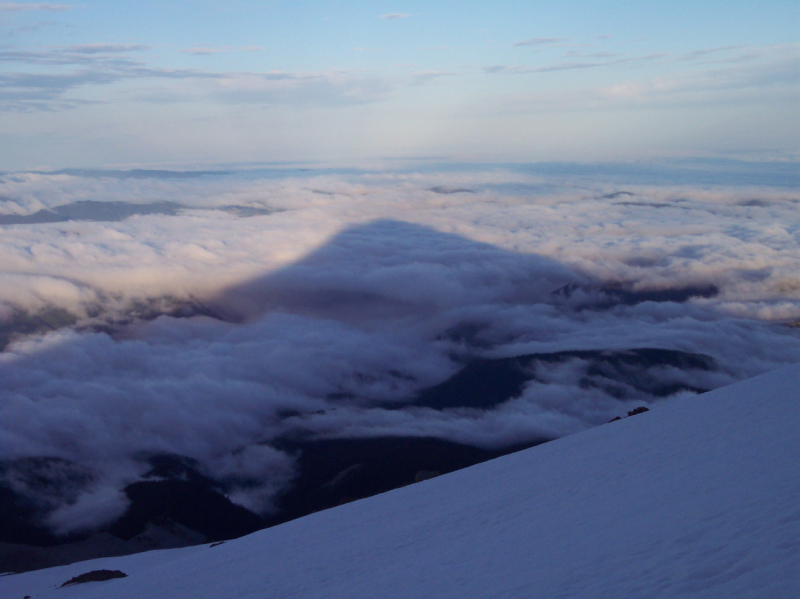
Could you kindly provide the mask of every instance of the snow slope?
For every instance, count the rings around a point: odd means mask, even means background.
[[[611,597],[680,597],[761,598],[800,597],[800,363],[693,398],[671,401],[652,411],[402,489],[321,512],[214,547],[203,546],[98,560],[0,578],[0,596],[5,598],[40,597],[131,598],[346,598]],[[123,570],[128,578],[55,588],[77,574],[102,568]]]

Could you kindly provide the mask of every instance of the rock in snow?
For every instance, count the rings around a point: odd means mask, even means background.
[[[108,598],[150,599],[276,597],[286,598],[553,597],[700,597],[800,597],[800,363],[692,398],[673,400],[635,418],[625,419],[411,486],[307,516],[212,548],[207,545],[96,560],[0,578],[0,597]],[[73,577],[97,569],[122,570],[128,578],[56,588]]]

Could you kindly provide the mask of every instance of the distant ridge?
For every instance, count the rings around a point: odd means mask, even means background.
[[[152,178],[169,179],[185,179],[216,175],[224,175],[231,174],[233,171],[214,171],[210,170],[194,171],[180,171],[149,169],[115,170],[97,169],[60,169],[60,170],[48,172],[43,174],[56,175],[67,175],[97,178],[110,178],[125,179],[129,178],[140,179]]]

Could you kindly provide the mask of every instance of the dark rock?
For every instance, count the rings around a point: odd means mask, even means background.
[[[142,533],[150,522],[158,524],[168,520],[199,533],[208,540],[215,541],[230,539],[245,535],[265,527],[266,523],[261,517],[241,506],[234,504],[221,493],[198,482],[179,480],[163,480],[159,481],[142,481],[126,486],[125,492],[131,502],[126,513],[109,528],[109,532],[126,540]]]
[[[88,572],[75,577],[62,584],[61,587],[65,587],[65,586],[90,582],[103,581],[119,578],[127,577],[128,575],[118,570],[110,570],[102,569]]]
[[[642,406],[640,406],[631,411],[628,412],[628,417],[640,414],[649,411],[649,408]]]

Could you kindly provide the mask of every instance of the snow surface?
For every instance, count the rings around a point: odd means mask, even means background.
[[[0,578],[0,597],[15,599],[25,596],[63,598],[262,598],[509,597],[520,598],[669,597],[772,598],[800,596],[800,368],[800,363],[698,396],[670,401],[651,411],[441,477],[322,512],[213,547],[207,545],[97,560]],[[100,568],[123,570],[128,578],[57,588],[60,584],[81,573]]]

